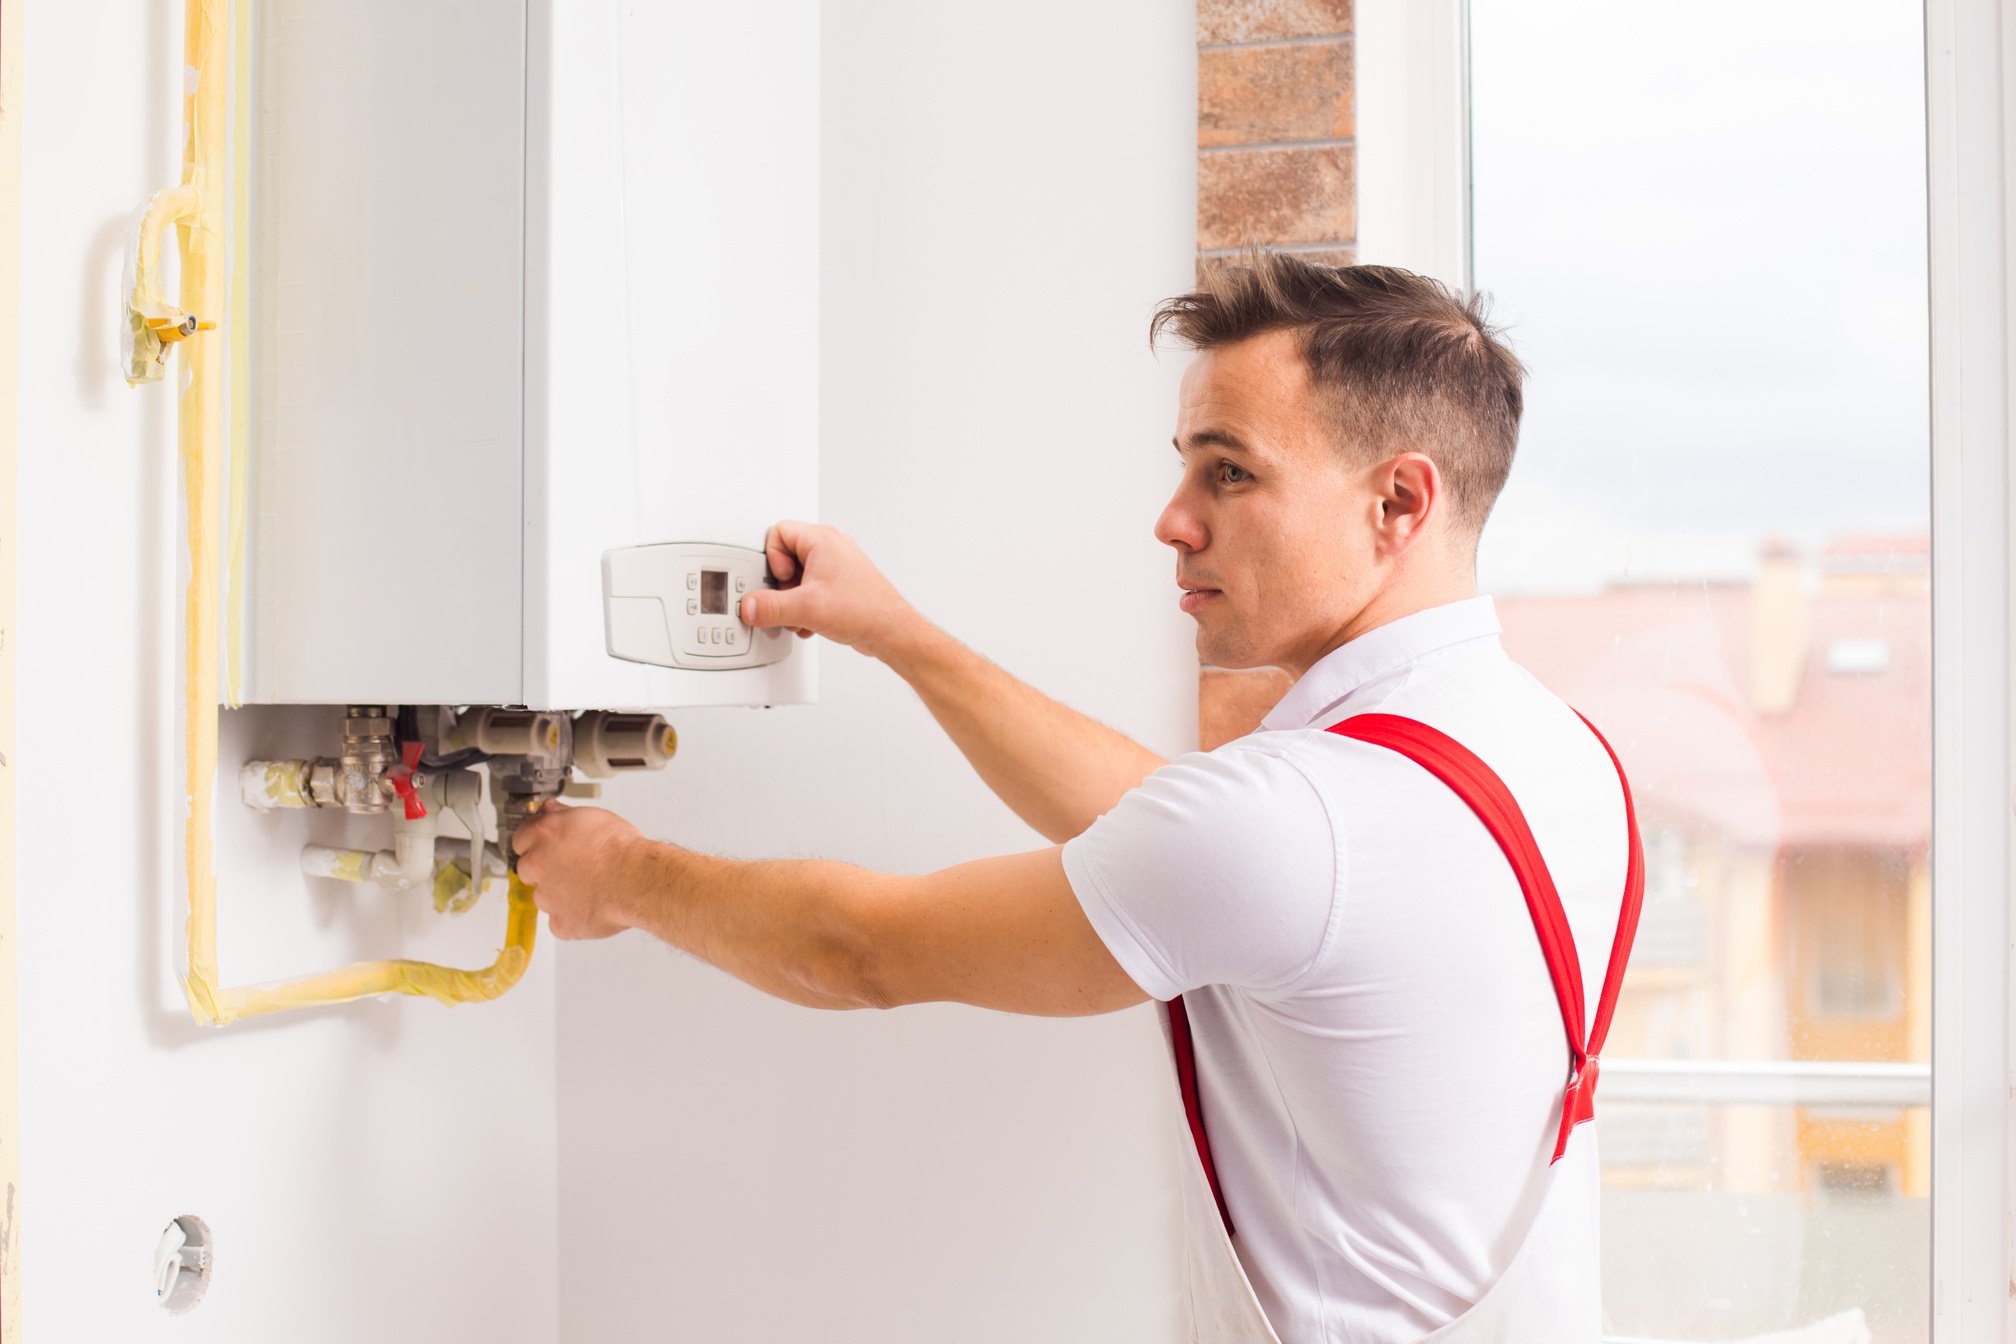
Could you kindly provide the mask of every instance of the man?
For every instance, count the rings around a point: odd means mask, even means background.
[[[1282,666],[1297,680],[1255,735],[1171,762],[1041,695],[944,635],[909,606],[848,537],[829,527],[780,522],[765,543],[778,588],[745,600],[748,623],[818,634],[882,660],[912,685],[992,789],[1053,845],[922,876],[891,876],[828,862],[733,862],[646,840],[609,812],[562,808],[517,832],[518,865],[562,939],[640,928],[780,997],[819,1008],[885,1007],[940,999],[1032,1014],[1095,1014],[1165,1000],[1192,1135],[1190,1296],[1196,1338],[1362,1341],[1596,1338],[1595,1157],[1588,1129],[1569,1141],[1596,1074],[1584,1007],[1615,996],[1605,954],[1628,947],[1636,845],[1619,771],[1600,739],[1501,651],[1491,603],[1474,592],[1476,540],[1514,457],[1524,370],[1470,305],[1434,282],[1389,267],[1330,268],[1259,254],[1162,306],[1154,325],[1198,351],[1183,380],[1175,443],[1183,474],[1158,524],[1204,659],[1222,667]],[[1533,844],[1502,837],[1522,809]],[[1430,747],[1483,762],[1435,765]],[[1517,804],[1477,801],[1500,781]]]

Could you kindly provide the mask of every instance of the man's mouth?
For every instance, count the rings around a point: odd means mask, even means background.
[[[1205,587],[1195,587],[1185,584],[1179,584],[1183,594],[1179,602],[1181,609],[1187,613],[1196,611],[1215,598],[1222,595],[1221,590]]]

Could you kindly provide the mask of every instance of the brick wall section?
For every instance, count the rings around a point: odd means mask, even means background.
[[[1355,260],[1355,134],[1351,0],[1198,0],[1198,242],[1200,267],[1214,264],[1251,244],[1292,252],[1314,262],[1346,266]],[[1206,750],[1252,731],[1291,683],[1279,669],[1228,670],[1205,666],[1200,671],[1199,736]]]
[[[1350,0],[1198,0],[1199,174],[1198,231],[1200,258],[1206,261],[1229,255],[1251,242],[1292,251],[1333,264],[1349,264],[1355,231],[1355,186],[1352,16]]]

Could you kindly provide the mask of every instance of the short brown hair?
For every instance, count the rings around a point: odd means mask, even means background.
[[[1330,394],[1340,443],[1367,461],[1405,451],[1421,451],[1435,461],[1451,491],[1456,519],[1480,531],[1510,472],[1523,405],[1524,368],[1487,317],[1482,295],[1465,299],[1437,280],[1391,266],[1317,266],[1287,254],[1253,250],[1232,263],[1205,270],[1195,291],[1162,302],[1151,321],[1151,344],[1167,331],[1193,349],[1210,350],[1278,330],[1296,330],[1313,386]]]

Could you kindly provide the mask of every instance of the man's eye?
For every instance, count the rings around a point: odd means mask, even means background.
[[[1250,473],[1234,464],[1224,461],[1220,466],[1222,481],[1227,484],[1238,484],[1251,477]]]

